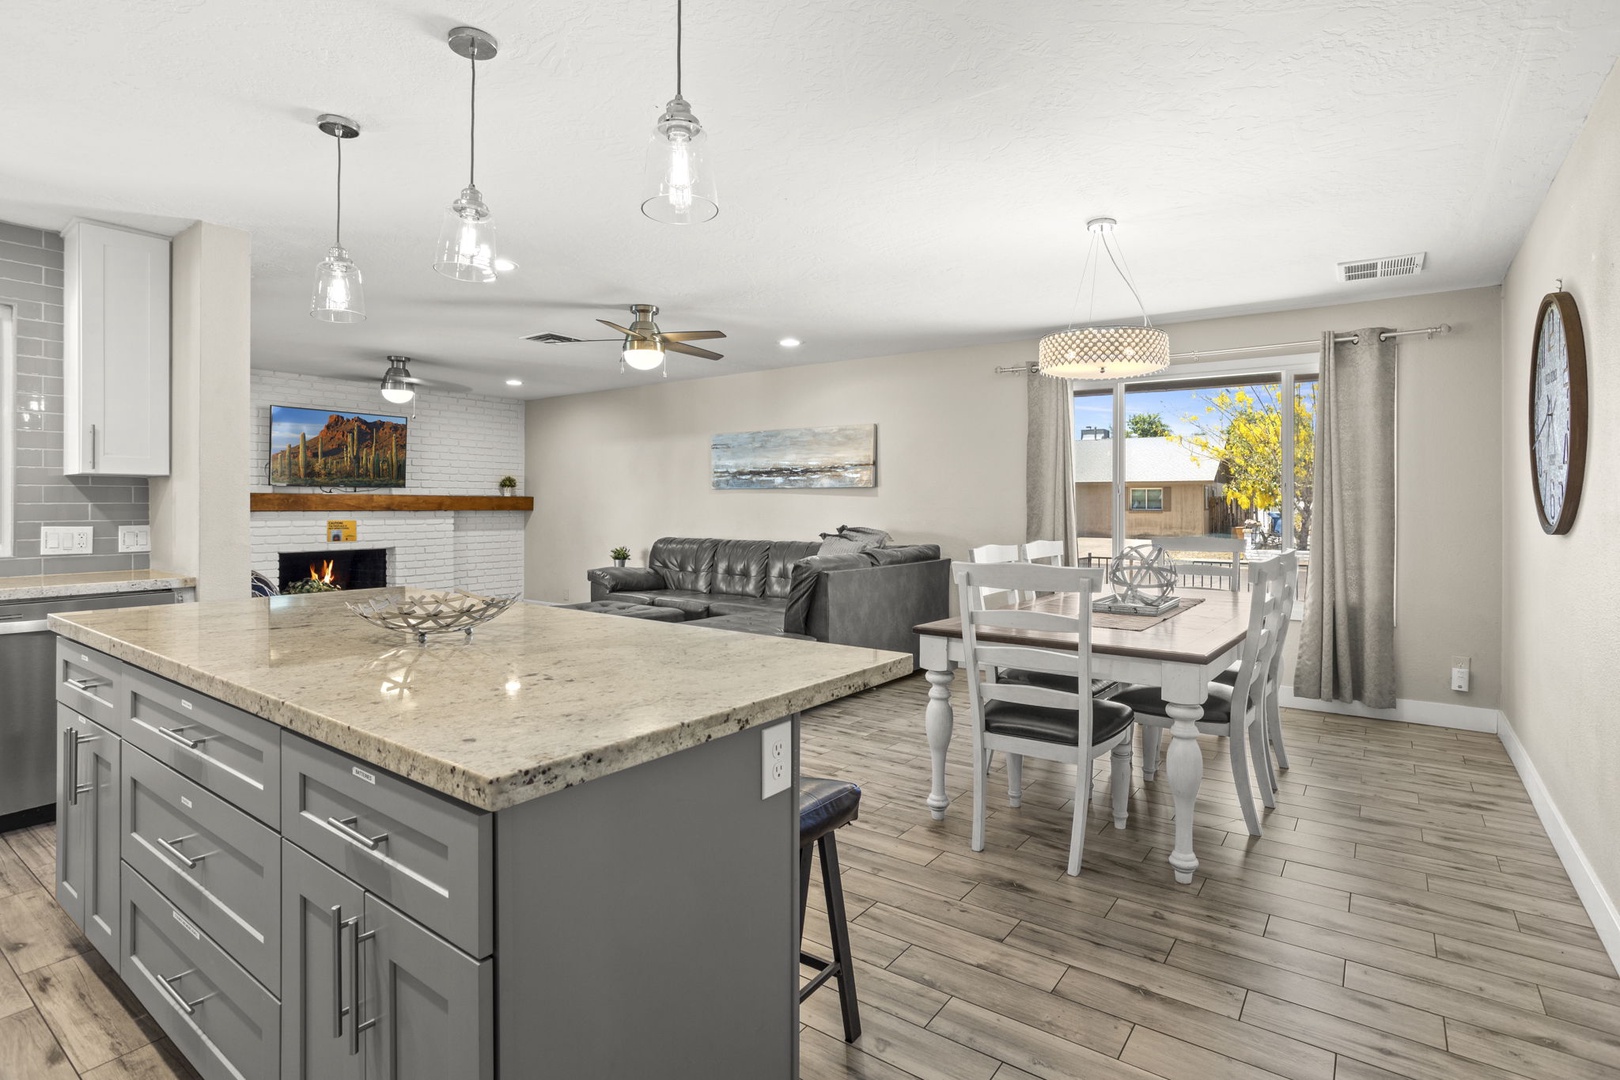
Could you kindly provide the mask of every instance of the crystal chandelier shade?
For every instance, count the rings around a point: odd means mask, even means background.
[[[1100,267],[1097,252],[1099,245],[1142,312],[1141,325],[1098,325],[1066,328],[1040,338],[1036,365],[1041,374],[1056,378],[1092,380],[1117,380],[1146,376],[1167,368],[1170,356],[1168,334],[1152,326],[1121,253],[1116,255],[1117,241],[1113,240],[1114,218],[1096,218],[1086,224],[1093,237],[1076,295],[1077,306],[1089,274],[1093,296]]]

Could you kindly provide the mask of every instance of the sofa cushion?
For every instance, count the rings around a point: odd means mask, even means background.
[[[739,597],[716,594],[711,596],[709,607],[711,616],[746,615],[759,613],[774,614],[779,618],[785,611],[787,605],[785,600],[763,597]]]
[[[654,542],[647,565],[660,573],[668,589],[707,593],[712,591],[714,575],[716,549],[719,542],[711,538],[679,538],[665,537]]]
[[[686,619],[702,619],[710,614],[711,595],[707,593],[689,590],[668,590],[651,594],[651,604],[658,607],[673,608],[682,612]]]
[[[602,599],[642,605],[652,605],[654,597],[661,595],[668,590],[657,589],[655,590],[636,590],[614,591]]]
[[[852,553],[885,546],[893,538],[885,531],[867,527],[839,526],[836,532],[819,534],[822,542],[817,553],[824,555]]]
[[[716,546],[712,593],[746,597],[760,597],[764,595],[771,543],[764,541],[734,540],[719,540]]]
[[[818,554],[820,546],[819,541],[773,541],[770,547],[764,596],[786,600],[792,592],[792,568],[802,559]]]
[[[793,633],[806,633],[810,604],[820,576],[823,572],[872,567],[871,551],[832,555],[813,555],[794,564],[791,576],[791,590],[784,619],[784,628]]]

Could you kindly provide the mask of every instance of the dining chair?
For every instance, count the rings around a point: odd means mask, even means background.
[[[1189,588],[1214,589],[1226,588],[1233,592],[1240,591],[1242,580],[1242,556],[1246,549],[1245,541],[1240,538],[1228,536],[1152,536],[1146,538],[1147,542],[1176,556],[1187,553],[1225,555],[1224,559],[1175,559],[1179,584]]]
[[[1286,615],[1279,631],[1277,645],[1266,675],[1265,698],[1265,722],[1267,754],[1266,778],[1274,792],[1280,790],[1277,769],[1288,770],[1288,764],[1280,717],[1281,668],[1292,624],[1292,611],[1297,593],[1298,552],[1291,550],[1279,555],[1282,591],[1281,604]],[[1240,666],[1234,666],[1216,676],[1216,681],[1229,686],[1235,685]]]
[[[988,544],[970,549],[969,555],[972,562],[981,564],[992,563],[1010,563],[1022,561],[1023,556],[1022,545],[1012,544]],[[1016,592],[1010,594],[1005,590],[986,590],[982,597],[987,603],[993,599],[998,599],[1000,606],[1012,607],[1017,605],[1021,598]]]
[[[974,803],[971,848],[983,851],[989,754],[1000,749],[1012,760],[1026,755],[1075,766],[1074,811],[1067,874],[1079,874],[1093,783],[1093,761],[1104,754],[1111,755],[1111,791],[1114,826],[1122,829],[1126,824],[1130,791],[1133,711],[1117,701],[1094,699],[1091,693],[1091,602],[1098,581],[1095,571],[1029,564],[966,564],[953,568],[960,592],[964,653],[962,670],[968,674],[974,772]],[[1073,613],[1044,610],[986,608],[980,596],[983,588],[1075,595]],[[982,678],[981,669],[993,671],[1005,668],[1045,673],[1073,681],[1074,690],[1062,690],[1036,684]],[[1064,636],[1051,644],[1011,643],[1006,637],[1021,632]]]
[[[1026,542],[1023,546],[1023,561],[1036,564],[1063,565],[1064,545],[1061,540],[1037,540]]]
[[[1230,686],[1216,680],[1209,683],[1203,718],[1197,725],[1198,733],[1227,737],[1231,770],[1244,820],[1251,836],[1262,836],[1260,819],[1254,806],[1248,765],[1252,762],[1265,807],[1275,807],[1267,749],[1267,709],[1265,689],[1290,611],[1283,606],[1285,563],[1280,558],[1253,565],[1250,616],[1235,682]],[[1160,687],[1142,686],[1120,692],[1113,700],[1130,706],[1144,733],[1143,765],[1144,779],[1151,780],[1156,775],[1163,730],[1173,725]]]

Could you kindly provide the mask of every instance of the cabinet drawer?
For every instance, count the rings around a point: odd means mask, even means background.
[[[57,700],[76,712],[95,721],[115,734],[122,734],[123,718],[118,704],[120,700],[119,685],[125,669],[123,662],[100,652],[59,637],[56,643],[56,662],[55,679]]]
[[[283,836],[478,959],[492,954],[492,815],[433,793],[290,732],[282,732]]]
[[[280,839],[272,830],[136,748],[124,755],[122,809],[125,826],[122,842],[123,858],[274,993],[279,991],[279,949]]]
[[[193,1067],[208,1080],[273,1080],[279,1072],[279,1002],[201,930],[127,864],[123,868],[123,940],[122,977]]]
[[[124,737],[150,755],[275,828],[279,827],[279,730],[274,724],[136,668],[126,669],[129,712]]]

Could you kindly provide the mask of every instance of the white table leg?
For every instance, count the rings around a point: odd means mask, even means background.
[[[1173,851],[1168,860],[1178,883],[1190,884],[1199,864],[1193,849],[1193,818],[1197,794],[1202,781],[1203,767],[1196,724],[1203,714],[1202,704],[1168,704],[1166,710],[1174,722],[1171,729],[1172,740],[1165,756],[1164,768],[1173,794],[1175,810],[1175,842]]]
[[[948,666],[942,669],[927,669],[926,677],[930,685],[928,702],[925,715],[926,732],[932,760],[931,790],[927,802],[934,819],[942,820],[949,801],[945,789],[946,758],[953,731],[953,712],[950,701],[953,670]]]

